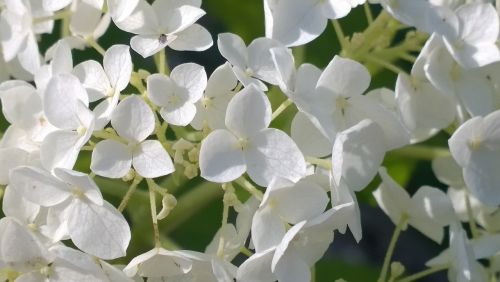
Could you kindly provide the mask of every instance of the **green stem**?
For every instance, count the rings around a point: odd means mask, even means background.
[[[433,147],[422,145],[412,145],[391,151],[390,153],[399,156],[406,157],[423,160],[432,160],[438,157],[443,157],[450,156],[449,150],[443,147]]]
[[[132,183],[129,187],[118,208],[117,208],[119,212],[123,212],[125,209],[132,196],[135,192],[137,187],[139,184],[143,179],[142,177],[137,175],[134,179]]]
[[[288,99],[284,101],[272,114],[271,120],[274,120],[276,118],[285,110],[292,104],[293,104],[293,101],[289,99]]]
[[[422,278],[435,273],[441,271],[448,269],[450,267],[447,265],[439,265],[433,267],[414,274],[398,280],[395,281],[398,282],[409,282],[416,281]]]
[[[229,211],[229,204],[225,201],[223,201],[223,206],[222,225],[221,229],[222,231],[227,224]],[[224,245],[225,243],[224,232],[221,232],[220,234],[219,242],[218,246],[217,253],[216,253],[219,258],[223,258],[224,254]],[[227,192],[227,190],[225,193],[226,196]]]
[[[155,247],[157,248],[161,247],[160,237],[158,223],[156,207],[156,195],[154,190],[152,186],[151,179],[146,179],[147,182],[149,187],[149,197],[150,201],[151,215],[154,233],[154,237]]]
[[[364,9],[368,24],[371,25],[373,22],[373,16],[370,6],[371,5],[367,2],[365,2],[364,7]]]
[[[121,198],[124,196],[124,192],[130,187],[126,183],[118,180],[111,179],[105,178],[99,176],[95,176],[94,180],[99,187],[102,192],[106,194],[114,197]],[[134,194],[130,197],[132,201],[137,201],[145,203],[148,200],[148,196],[147,192],[140,190],[136,190]]]
[[[251,257],[254,253],[244,246],[243,245],[240,249],[240,253],[241,253],[248,257]]]
[[[469,225],[471,230],[472,236],[474,239],[479,238],[480,234],[479,233],[475,219],[472,208],[469,195],[467,194],[466,193],[465,200],[467,213],[469,220]]]
[[[388,247],[384,260],[382,269],[379,277],[377,281],[380,282],[385,282],[386,280],[389,267],[394,250],[398,239],[401,232],[403,228],[406,224],[408,217],[404,212],[401,216],[399,221],[395,229]]]
[[[337,20],[333,20],[331,21],[338,39],[340,46],[342,49],[343,50],[347,50],[349,47],[349,41],[347,40],[340,24]]]
[[[234,181],[246,190],[252,195],[259,200],[262,201],[263,197],[263,193],[259,190],[251,183],[243,177],[241,177]]]
[[[367,54],[364,58],[368,61],[374,63],[383,67],[395,73],[396,74],[402,73],[406,73],[406,71],[400,68],[392,63],[382,59],[380,59],[374,56],[368,55]]]
[[[42,23],[48,21],[57,20],[64,19],[62,20],[69,18],[72,14],[72,12],[70,10],[66,9],[62,11],[60,11],[50,16],[42,17],[33,19],[33,24],[37,24]]]
[[[166,52],[165,48],[162,48],[155,56],[155,60],[157,65],[157,69],[159,73],[166,75],[169,75],[170,72],[168,67],[167,64]]]
[[[319,166],[329,170],[332,169],[332,164],[331,160],[327,159],[322,159],[306,156],[308,157],[305,157],[306,162],[310,163],[311,164]]]
[[[86,39],[87,44],[96,50],[100,55],[104,56],[106,51],[103,47],[99,45],[95,39],[91,36]]]

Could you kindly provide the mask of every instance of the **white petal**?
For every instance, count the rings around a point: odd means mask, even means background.
[[[310,281],[311,275],[310,266],[296,254],[297,255],[286,255],[277,263],[275,267],[274,272],[279,281],[286,281],[295,282]]]
[[[400,220],[402,213],[407,212],[411,207],[410,198],[407,192],[392,179],[387,173],[386,168],[380,168],[379,173],[382,179],[382,182],[378,189],[373,192],[373,195],[377,202],[380,208],[388,215],[396,226]]]
[[[329,0],[324,2],[322,6],[324,15],[328,18],[333,19],[338,19],[344,17],[349,13],[351,9],[351,5],[349,1],[341,0]]]
[[[167,36],[167,40],[163,43],[159,40],[160,34],[156,34],[154,35],[138,35],[131,38],[130,45],[132,49],[138,53],[144,58],[150,57],[158,52],[162,49],[166,47],[174,38]]]
[[[475,117],[470,119],[459,127],[453,134],[448,141],[450,151],[453,157],[458,164],[463,168],[468,167],[471,157],[471,150],[470,145],[472,141],[481,141],[484,139],[483,126],[483,117]]]
[[[89,97],[90,101],[94,101],[98,99],[103,98],[106,93],[111,85],[107,76],[103,68],[97,61],[89,60],[90,61],[85,61],[77,65],[73,70],[73,74],[78,77],[83,85],[87,90]]]
[[[497,171],[497,169],[500,165],[500,153],[497,151],[493,151],[484,149],[474,150],[471,155],[471,159],[468,166],[464,168],[464,179],[470,191],[478,200],[487,205],[496,206],[500,204],[500,196],[498,192],[500,184],[500,175]]]
[[[130,228],[122,214],[118,212],[115,208],[106,202],[101,206],[94,204],[94,203],[75,200],[73,204],[73,208],[68,223],[68,228],[73,243],[80,249],[85,252],[96,256],[103,259],[112,259],[124,256],[131,237]]]
[[[47,171],[34,167],[19,167],[11,172],[12,181],[11,182],[10,187],[27,199],[32,202],[44,206],[53,206],[62,202],[70,196],[67,186],[50,175]]]
[[[185,126],[189,124],[194,118],[197,110],[194,104],[190,103],[185,103],[185,104],[175,107],[174,108],[170,106],[165,107],[161,108],[160,113],[164,120],[169,123],[174,125],[181,126]]]
[[[262,131],[257,135],[250,139],[247,151],[245,151],[245,156],[247,163],[247,168],[250,178],[256,183],[261,186],[268,186],[273,177],[278,176],[296,181],[305,175],[306,170],[304,157],[296,145],[290,137],[280,130],[270,128]]]
[[[271,263],[274,253],[274,248],[272,248],[259,253],[256,253],[250,257],[244,262],[240,266],[237,273],[237,281],[248,282],[269,282],[276,281],[276,277],[274,275],[271,271]]]
[[[5,217],[0,220],[0,253],[3,263],[11,265],[11,267],[17,268],[26,271],[31,271],[33,266],[29,265],[39,262],[46,263],[51,259],[48,252],[43,244],[19,222],[13,218]]]
[[[285,94],[289,91],[293,91],[295,87],[296,73],[295,72],[295,61],[292,53],[290,49],[281,47],[271,48],[270,51],[274,65],[276,69],[277,81],[276,81],[278,85]]]
[[[132,161],[132,154],[125,145],[122,144],[113,140],[103,140],[96,145],[92,153],[91,163],[90,167],[93,172],[98,175],[111,178],[119,178],[125,176],[131,167]]]
[[[122,90],[128,85],[132,71],[132,61],[128,45],[112,45],[106,52],[103,59],[103,66],[106,73],[108,75],[111,86],[118,91]]]
[[[205,11],[197,7],[188,4],[177,7],[172,7],[168,8],[164,6],[170,6],[170,3],[163,1],[155,1],[152,5],[156,13],[157,13],[160,26],[165,30],[167,34],[171,34],[179,32],[184,30],[196,22],[200,18],[205,15]]]
[[[248,47],[248,68],[255,73],[254,76],[262,80],[274,85],[278,84],[277,74],[270,50],[270,49],[283,46],[277,41],[272,39],[266,38],[257,38],[251,42],[251,43]]]
[[[51,63],[52,76],[63,73],[70,73],[73,67],[73,63],[71,51],[70,46],[64,40],[60,40],[56,45]]]
[[[319,79],[317,86],[319,88],[325,88],[343,97],[349,97],[359,95],[366,91],[371,81],[371,77],[367,69],[359,63],[353,60],[335,56],[325,69]]]
[[[310,120],[308,116],[301,112],[297,112],[297,113],[292,121],[291,128],[291,136],[303,153],[308,156],[319,157],[324,157],[331,154],[332,145],[328,138],[323,135]]]
[[[295,183],[287,181],[278,187],[273,187],[277,184],[275,177],[275,181],[272,181],[267,190],[274,190],[272,196],[275,200],[275,207],[283,219],[292,224],[296,224],[300,222],[320,215],[325,209],[329,201],[325,190],[319,185],[305,179],[302,179]],[[298,205],[302,208],[297,209]]]
[[[237,83],[237,79],[234,74],[229,63],[226,63],[216,68],[208,80],[207,85],[205,91],[205,96],[210,97],[222,96],[226,94],[232,93],[231,91],[236,87]]]
[[[213,42],[211,34],[205,28],[198,24],[194,24],[180,32],[176,34],[176,39],[172,41],[169,45],[169,47],[175,50],[180,51],[202,51],[206,50],[212,46]]]
[[[181,275],[186,273],[192,269],[192,261],[177,253],[160,248],[155,248],[132,259],[128,265],[122,270],[130,277],[134,276],[137,274],[143,277],[156,277]]]
[[[111,124],[120,136],[125,138],[131,142],[140,142],[146,139],[154,131],[155,123],[154,114],[148,105],[138,95],[131,95],[120,102],[112,115]]]
[[[271,11],[271,13],[266,13],[266,36],[272,38],[281,42],[287,46],[297,46],[305,44],[313,40],[323,32],[328,22],[323,13],[321,5],[317,5],[314,1],[291,0],[287,1],[279,1]],[[272,22],[272,26],[268,27],[268,23]]]
[[[217,42],[219,51],[226,60],[234,66],[244,69],[246,69],[248,61],[248,55],[245,43],[243,41],[240,37],[234,34],[228,33],[223,33],[218,35],[218,40]]]
[[[122,1],[120,0],[108,0],[107,3],[109,11],[114,21],[120,22],[121,21],[126,20],[127,17],[130,16],[138,4],[139,0]]]
[[[400,74],[396,82],[396,100],[398,104],[398,108],[405,124],[412,133],[414,137],[418,140],[426,139],[446,127],[454,120],[456,111],[456,105],[454,100],[450,97],[440,92],[429,83],[425,81],[418,81],[418,78],[412,78],[404,74]]]
[[[24,197],[20,191],[15,188],[11,186],[7,186],[4,192],[2,205],[2,209],[6,217],[13,217],[21,221],[26,223],[30,223],[34,221],[40,210],[40,206],[34,203],[29,201]]]
[[[138,145],[134,152],[132,163],[134,168],[138,174],[145,178],[154,178],[170,174],[175,171],[172,161],[170,157],[159,141],[155,140],[146,140]]]
[[[64,129],[75,129],[79,127],[80,123],[76,113],[77,113],[77,101],[81,101],[86,105],[88,105],[88,97],[87,93],[78,79],[74,76],[70,74],[61,74],[52,78],[48,84],[43,97],[44,105],[44,112],[49,122],[57,127]]]
[[[21,165],[28,164],[29,159],[30,155],[27,151],[13,147],[8,148],[0,148],[0,184],[5,185],[9,184],[9,174],[11,170]]]
[[[176,89],[174,83],[168,76],[158,73],[148,76],[147,81],[147,90],[148,96],[154,104],[161,106],[166,106],[171,103],[169,98],[175,93]]]
[[[397,113],[390,110],[380,103],[373,97],[364,95],[360,95],[349,98],[348,103],[352,106],[347,109],[345,114],[348,125],[353,125],[364,119],[369,119],[377,123],[381,127],[384,132],[386,142],[387,150],[391,150],[409,144],[410,140],[410,136],[401,119],[397,114]]]
[[[350,188],[354,191],[359,191],[366,187],[375,176],[384,158],[386,149],[386,141],[381,128],[375,123],[370,120],[364,120],[356,125],[338,134],[333,145],[332,158],[333,176],[338,186],[342,178]]]
[[[54,171],[54,175],[66,183],[76,187],[83,192],[86,197],[93,202],[98,205],[102,205],[103,201],[103,198],[98,186],[95,183],[87,174],[76,171],[60,168],[56,168]]]
[[[252,241],[255,247],[256,252],[259,253],[264,251],[270,248],[277,246],[281,241],[286,232],[285,226],[285,222],[280,218],[279,214],[275,213],[271,207],[265,207],[256,211],[253,217],[252,222],[251,230],[252,234]]]
[[[271,121],[271,105],[266,95],[261,91],[252,85],[237,93],[228,104],[225,121],[227,127],[240,138],[247,138],[268,127]]]
[[[66,130],[59,130],[53,132],[46,136],[40,148],[40,158],[43,165],[47,170],[52,170],[57,167],[69,168],[71,169],[75,164],[82,145],[82,138],[76,131]]]
[[[172,71],[169,77],[180,87],[187,89],[189,97],[190,97],[189,101],[193,103],[200,99],[207,85],[207,76],[204,67],[200,65],[193,63],[187,63],[176,66]]]
[[[246,170],[244,155],[238,140],[235,136],[226,130],[215,130],[208,135],[203,141],[200,149],[199,162],[201,174],[202,177],[210,181],[221,183],[228,182],[234,180],[243,174]]]

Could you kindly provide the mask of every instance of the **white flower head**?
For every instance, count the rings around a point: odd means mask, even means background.
[[[111,124],[121,138],[123,138],[123,143],[115,140],[109,139],[99,142],[92,153],[91,169],[95,174],[112,178],[120,178],[126,175],[132,166],[140,176],[148,178],[153,178],[169,174],[174,171],[174,166],[170,157],[159,141],[145,139],[154,132],[155,122],[154,114],[148,105],[139,96],[133,95],[121,101],[113,113],[111,120]]]
[[[196,108],[195,103],[200,100],[207,85],[207,78],[205,70],[202,66],[194,63],[187,63],[178,66],[173,69],[169,77],[161,74],[153,74],[147,78],[147,88],[148,96],[154,104],[160,106],[160,113],[164,120],[171,124],[179,126],[186,126],[193,120],[196,113]]]

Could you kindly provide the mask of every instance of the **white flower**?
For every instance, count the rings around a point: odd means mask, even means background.
[[[46,21],[38,24],[34,24],[34,19],[36,16],[40,17],[49,16],[53,13],[42,10],[40,1],[18,0],[5,0],[5,7],[0,16],[0,26],[2,26],[0,33],[0,42],[2,46],[2,51],[5,61],[8,62],[17,57],[21,65],[24,69],[32,74],[36,73],[41,64],[40,57],[36,35],[42,33],[47,33],[51,31],[53,26],[54,21]]]
[[[438,243],[442,241],[444,234],[443,227],[457,221],[451,202],[445,193],[436,188],[426,186],[422,186],[411,199],[409,194],[387,174],[386,168],[380,168],[379,173],[382,179],[382,183],[373,193],[378,204],[396,225],[401,222],[402,216],[406,217],[402,230],[407,229],[407,224],[411,225],[428,237]]]
[[[465,184],[469,190],[477,199],[486,204],[497,206],[500,202],[500,194],[498,193],[500,177],[497,169],[500,165],[500,151],[498,147],[500,135],[500,111],[496,111],[483,118],[478,116],[471,119],[459,127],[448,141],[451,153],[456,162],[462,167]]]
[[[337,134],[333,147],[332,154],[332,175],[335,183],[338,187],[342,179],[352,191],[360,191],[366,187],[376,174],[384,158],[386,150],[386,142],[382,128],[372,121],[365,119],[348,129]]]
[[[75,245],[83,251],[104,259],[112,259],[124,256],[130,240],[130,229],[123,215],[103,199],[99,189],[90,177],[86,174],[70,170],[58,168],[54,169],[55,178],[44,170],[34,167],[19,167],[11,172],[12,182],[12,187],[24,197],[30,201],[45,207],[57,209],[61,231],[67,233]]]
[[[499,239],[488,235],[483,236],[478,240],[474,241],[469,241],[463,228],[458,224],[452,224],[450,227],[450,248],[444,251],[439,255],[426,263],[427,266],[438,266],[448,264],[450,265],[448,271],[448,279],[453,282],[472,281],[488,281],[488,274],[482,265],[475,260],[493,256],[493,255],[500,250],[497,248]]]
[[[226,113],[227,105],[234,95],[234,91],[233,91],[237,84],[237,79],[235,76],[229,63],[225,63],[217,68],[212,74],[208,80],[206,88],[201,99],[196,104],[196,114],[194,118],[191,122],[191,126],[198,130],[202,130],[206,124],[211,130],[225,128],[224,122]]]
[[[305,44],[315,39],[323,32],[327,25],[329,19],[336,19],[344,17],[350,12],[351,8],[364,3],[366,0],[328,0],[324,1],[308,0],[264,0],[266,37],[272,38],[277,40],[288,46],[296,46]]]
[[[308,115],[311,120],[332,143],[335,139],[337,133],[354,125],[364,119],[370,119],[379,125],[382,129],[386,138],[387,151],[407,144],[409,142],[408,133],[397,116],[371,96],[362,95],[364,91],[368,88],[371,79],[368,70],[362,65],[355,61],[335,56],[318,79],[315,90],[303,91],[295,91],[294,101],[299,109]],[[312,75],[302,79],[310,79],[314,80],[316,76]],[[301,83],[302,86],[307,83]]]
[[[161,107],[159,112],[165,121],[173,125],[184,126],[188,125],[193,119],[196,113],[195,103],[200,100],[207,85],[207,77],[204,67],[194,63],[186,63],[178,66],[173,69],[169,77],[162,74],[153,74],[147,78],[147,90],[148,96],[153,103]]]
[[[286,228],[287,224],[296,224],[302,221],[316,217],[323,213],[328,203],[328,197],[324,188],[305,178],[295,183],[288,180],[276,177],[271,182],[267,188],[262,201],[252,220],[252,241],[255,247],[256,252],[261,252],[280,243],[286,232]],[[300,205],[300,209],[296,208]]]
[[[113,113],[111,120],[111,124],[121,138],[123,138],[123,143],[115,140],[109,139],[100,142],[96,145],[92,154],[91,168],[94,173],[105,177],[116,178],[120,178],[126,175],[132,166],[141,177],[153,178],[169,174],[174,171],[172,160],[159,141],[155,140],[146,140],[147,137],[153,133],[155,126],[154,114],[148,105],[138,96],[132,95],[120,102]]]
[[[95,107],[94,112],[96,116],[95,126],[95,130],[100,130],[104,128],[111,118],[111,116],[117,105],[120,97],[121,91],[125,89],[129,82],[133,67],[128,45],[113,45],[105,53],[103,59],[103,67],[98,62],[91,60],[83,62],[76,66],[73,71],[73,74],[78,77],[88,93],[91,102],[102,99],[102,101]]]
[[[88,108],[88,98],[87,93],[79,81],[75,76],[68,74],[59,74],[51,79],[47,87],[43,96],[43,106],[45,115],[51,124],[60,129],[52,132],[45,137],[41,146],[40,153],[42,163],[46,169],[51,170],[57,167],[72,168],[76,161],[80,150],[91,137],[94,127],[94,115]]]
[[[492,4],[488,3],[473,3],[461,6],[456,11],[456,17],[449,18],[454,30],[444,34],[443,38],[446,46],[456,61],[464,68],[473,68],[483,66],[500,60],[500,51],[496,43],[499,33],[499,16]]]
[[[230,33],[223,33],[218,36],[217,44],[221,54],[233,67],[234,73],[240,82],[246,87],[253,84],[263,91],[267,91],[267,86],[261,80],[275,85],[278,84],[276,71],[273,63],[271,57],[270,49],[283,46],[279,42],[268,38],[258,38],[252,41],[247,47],[242,39],[237,35]]]
[[[138,4],[132,12],[127,16],[128,12],[124,12],[132,6],[123,7],[119,6],[114,6],[125,10],[120,12],[116,11],[119,15],[115,15],[114,22],[120,29],[137,35],[132,38],[130,44],[132,49],[144,57],[148,57],[158,52],[167,46],[175,50],[203,51],[212,46],[213,42],[211,36],[207,30],[201,26],[194,23],[206,13],[200,8],[201,1],[194,0],[186,1],[173,1],[157,0],[151,5],[144,0],[139,0]]]
[[[397,79],[395,89],[395,98],[400,115],[405,125],[412,134],[412,142],[417,142],[422,141],[432,136],[453,122],[456,114],[456,102],[453,96],[448,93],[444,93],[433,86],[431,82],[425,77],[424,65],[436,62],[430,62],[430,55],[434,49],[440,46],[439,38],[434,34],[427,42],[416,61],[411,71],[411,75],[400,73]]]
[[[267,186],[273,177],[278,176],[295,181],[305,175],[305,164],[304,157],[290,137],[280,130],[268,128],[271,121],[271,106],[267,96],[252,85],[235,95],[228,105],[225,122],[228,129],[219,129],[212,132],[203,140],[200,151],[200,164],[201,176],[210,181],[222,183],[234,180],[247,171],[251,179],[260,186]]]

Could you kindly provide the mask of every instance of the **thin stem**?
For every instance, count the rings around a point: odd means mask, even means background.
[[[337,20],[333,20],[331,21],[338,39],[340,45],[342,49],[343,50],[347,50],[348,48],[349,43],[345,36],[345,35],[340,24]]]
[[[449,150],[443,147],[435,147],[420,145],[410,145],[412,146],[407,146],[390,152],[390,154],[398,155],[399,156],[413,158],[423,160],[432,160],[438,157],[445,157],[450,156]]]
[[[106,51],[103,47],[99,45],[95,39],[91,36],[86,39],[87,44],[96,50],[100,55],[104,56]]]
[[[132,196],[136,190],[137,187],[143,179],[141,176],[136,176],[133,181],[131,185],[129,187],[120,204],[118,208],[117,208],[119,212],[123,212],[125,209]]]
[[[390,242],[385,256],[383,265],[382,270],[379,277],[378,282],[385,282],[386,280],[387,274],[393,253],[398,239],[403,227],[406,225],[406,220],[407,222],[408,217],[404,212],[401,216],[399,221],[395,229]]]
[[[398,56],[402,59],[407,61],[411,63],[414,63],[415,62],[417,58],[414,56],[407,53],[400,53]]]
[[[322,167],[329,170],[332,169],[332,164],[331,160],[327,159],[321,159],[313,157],[306,156],[305,159],[308,163]]]
[[[157,53],[157,57],[154,59],[156,59],[157,69],[159,73],[167,75],[169,74],[169,70],[167,64],[166,52],[165,48],[163,48]]]
[[[285,110],[292,104],[293,104],[293,101],[289,99],[288,99],[282,103],[272,114],[271,120],[274,120],[276,118]]]
[[[225,201],[223,199],[223,206],[222,225],[221,230],[225,229],[223,228],[227,225],[229,210],[229,204]],[[216,253],[219,258],[223,258],[224,254],[224,245],[225,243],[224,232],[221,232],[221,234],[219,240],[218,248]],[[226,190],[225,195],[228,193]]]
[[[406,73],[406,71],[395,65],[391,63],[380,59],[370,55],[366,55],[365,58],[366,60],[379,65],[395,73],[396,74],[402,73]]]
[[[64,38],[69,36],[70,34],[70,18],[68,17],[64,17],[63,19],[62,17],[61,32],[61,38]],[[69,8],[66,8],[65,11],[70,11]]]
[[[411,275],[401,279],[395,281],[398,282],[410,282],[415,281],[422,278],[435,273],[441,271],[445,270],[449,268],[449,265],[448,265],[444,264],[446,265],[439,265],[422,271]]]
[[[263,193],[259,190],[251,183],[243,177],[241,177],[234,181],[241,186],[246,190],[252,195],[259,200],[262,201],[263,197]]]
[[[315,282],[316,280],[316,268],[314,264],[311,268],[311,282]]]
[[[155,247],[157,248],[161,247],[160,237],[159,232],[157,215],[156,206],[156,195],[154,190],[152,186],[153,186],[154,182],[152,183],[151,184],[152,180],[150,179],[146,179],[147,182],[149,187],[149,195],[151,212],[152,222],[153,226],[154,234]]]
[[[66,9],[66,10],[61,11],[54,14],[50,16],[40,17],[41,18],[36,18],[33,20],[33,24],[37,24],[42,23],[48,21],[63,19],[66,19],[70,17],[72,13],[71,11]]]
[[[254,253],[250,250],[244,246],[243,245],[240,249],[240,253],[241,253],[246,256],[249,257],[253,255]]]
[[[117,135],[116,135],[104,130],[100,130],[102,131],[97,131],[93,132],[93,136],[102,139],[109,139],[117,141],[121,143],[127,143],[125,140]]]
[[[479,238],[480,234],[479,233],[475,219],[472,208],[469,195],[468,194],[465,196],[465,200],[467,213],[469,220],[469,227],[470,225],[472,235],[474,239]]]
[[[373,16],[370,6],[371,5],[367,2],[365,2],[364,6],[364,10],[367,20],[367,21],[370,26],[373,22]]]

